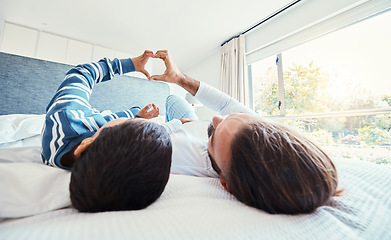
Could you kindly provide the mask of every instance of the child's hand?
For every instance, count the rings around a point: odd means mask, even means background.
[[[159,115],[159,108],[154,104],[148,104],[148,105],[141,109],[136,115],[142,118],[149,119],[156,117]]]
[[[145,66],[149,58],[153,56],[154,55],[152,51],[146,50],[145,50],[143,54],[140,56],[133,58],[132,59],[133,65],[134,63],[135,70],[142,73],[149,79],[150,79],[150,75],[146,69],[145,71]]]

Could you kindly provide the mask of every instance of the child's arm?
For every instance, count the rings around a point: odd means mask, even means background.
[[[61,157],[84,139],[94,134],[103,125],[108,121],[102,115],[90,106],[89,101],[94,85],[103,81],[110,80],[116,74],[121,74],[136,70],[131,59],[114,60],[104,59],[97,63],[79,65],[69,71],[48,106],[45,123],[42,136],[42,156],[44,163],[53,166],[69,169],[70,168],[61,164]]]
[[[51,112],[57,112],[60,110],[72,109],[83,110],[83,111],[92,109],[91,108],[89,101],[94,85],[101,82],[110,80],[115,74],[121,74],[133,71],[135,71],[134,65],[131,59],[124,59],[120,60],[116,59],[112,60],[112,61],[106,58],[98,62],[81,65],[79,65],[69,71],[65,77],[64,81],[60,86],[46,109],[48,114]]]

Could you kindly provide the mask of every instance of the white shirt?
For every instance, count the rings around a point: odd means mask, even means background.
[[[173,149],[171,171],[171,173],[207,177],[219,177],[212,167],[207,150],[208,142],[207,129],[211,121],[198,121],[186,123],[181,125],[179,119],[175,125],[175,121],[170,127],[170,133]],[[232,113],[241,112],[250,113],[254,114],[254,112],[226,94],[206,84],[201,82],[198,90],[195,96],[200,102],[209,108],[218,112],[222,115],[227,115]]]

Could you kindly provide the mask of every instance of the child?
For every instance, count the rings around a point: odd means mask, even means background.
[[[95,84],[109,80],[116,74],[122,74],[133,71],[139,71],[150,77],[144,66],[153,53],[146,50],[141,56],[131,59],[113,60],[105,59],[95,63],[79,65],[69,71],[47,108],[42,144],[42,157],[45,164],[71,170],[70,196],[73,206],[81,212],[92,212],[140,209],[147,207],[161,195],[169,178],[172,148],[169,134],[164,127],[145,119],[156,117],[159,113],[159,109],[152,103],[142,109],[136,107],[114,114],[104,116],[90,106],[89,99]]]

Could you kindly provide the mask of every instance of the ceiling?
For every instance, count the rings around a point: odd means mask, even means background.
[[[217,51],[223,42],[252,26],[264,18],[275,12],[291,2],[291,0],[208,0],[187,1],[181,0],[113,0],[109,1],[98,0],[0,0],[0,19],[13,23],[18,24],[82,41],[89,42],[100,46],[130,53],[141,54],[145,48],[154,51],[161,49],[167,49],[177,64],[179,68],[184,69],[202,60],[213,52]]]

